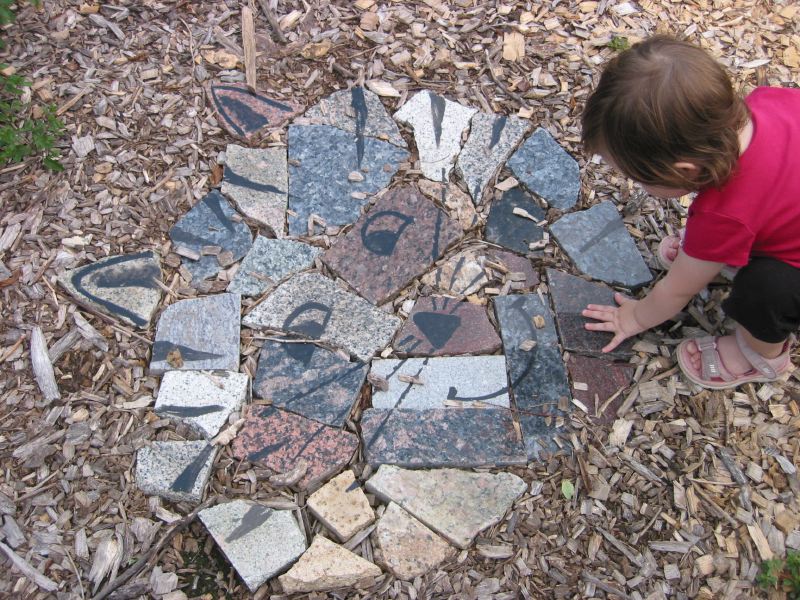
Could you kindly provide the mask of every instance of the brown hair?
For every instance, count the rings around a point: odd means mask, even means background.
[[[656,36],[635,45],[609,62],[596,89],[589,98],[582,116],[582,141],[589,152],[606,154],[626,176],[645,184],[695,190],[706,186],[721,186],[733,173],[739,154],[738,132],[748,121],[748,109],[742,99],[734,93],[730,79],[722,66],[700,48],[667,36]],[[680,160],[696,164],[700,171],[690,177],[673,165]]]

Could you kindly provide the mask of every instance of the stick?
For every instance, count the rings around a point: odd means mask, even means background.
[[[583,571],[582,577],[587,583],[591,583],[608,594],[615,595],[626,600],[632,600],[631,596],[613,586],[607,584],[587,571]]]
[[[247,86],[254,94],[256,91],[257,68],[256,63],[256,49],[253,13],[249,6],[243,6],[241,12],[241,25],[243,42],[245,73]]]
[[[45,591],[52,592],[58,590],[58,584],[38,571],[29,563],[21,557],[16,554],[11,548],[0,542],[0,548],[8,557],[16,568],[25,576]]]
[[[49,402],[60,399],[60,395],[56,381],[52,364],[48,355],[47,346],[40,326],[34,326],[31,333],[30,350],[32,367],[36,381],[45,398]]]
[[[278,21],[273,11],[268,4],[268,0],[259,0],[259,3],[278,41],[286,44],[287,40],[281,29]]]

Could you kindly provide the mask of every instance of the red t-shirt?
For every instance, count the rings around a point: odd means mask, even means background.
[[[721,188],[701,190],[689,208],[683,247],[686,254],[697,259],[739,266],[747,265],[751,255],[771,257],[800,268],[800,89],[764,88],[755,89],[746,99],[754,127],[753,139],[739,159],[733,175]]]

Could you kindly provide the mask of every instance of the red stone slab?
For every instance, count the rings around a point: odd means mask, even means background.
[[[237,83],[222,83],[208,84],[208,93],[211,103],[219,117],[219,122],[230,134],[247,139],[265,127],[273,128],[278,127],[300,112],[300,108],[291,102],[275,100],[261,94],[251,92],[246,85]]]
[[[616,412],[620,405],[624,402],[625,394],[621,393],[610,403],[602,413],[596,414],[607,400],[621,389],[630,385],[635,369],[630,364],[610,361],[606,359],[571,355],[567,365],[572,383],[572,392],[573,398],[583,403],[589,410],[588,416],[595,422],[605,424],[612,423],[617,417]],[[588,385],[588,390],[575,389],[574,385],[576,382]],[[597,395],[597,409],[595,405],[595,395]]]

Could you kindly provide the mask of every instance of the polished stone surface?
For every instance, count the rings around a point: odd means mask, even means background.
[[[615,362],[609,359],[588,357],[572,354],[566,364],[573,384],[572,391],[572,396],[588,408],[588,415],[593,423],[612,424],[617,417],[616,412],[627,396],[619,392],[631,384],[635,369],[631,364]],[[603,410],[603,406],[613,395],[617,396]],[[578,389],[585,387],[579,384],[584,384],[588,389]]]
[[[261,236],[257,236],[251,249],[242,261],[236,274],[226,290],[246,296],[258,296],[267,292],[283,279],[296,272],[312,266],[315,258],[322,253],[321,249],[298,241],[286,239],[272,239]]]
[[[342,542],[345,542],[374,521],[375,515],[364,492],[356,482],[353,471],[346,470],[323,486],[309,497],[306,504],[311,513],[332,533]]]
[[[176,502],[182,501],[198,503],[202,500],[203,491],[210,477],[216,449],[205,441],[153,442],[137,451],[136,469],[136,484],[143,493],[149,495],[157,495]]]
[[[299,112],[299,108],[291,102],[274,100],[262,94],[250,92],[245,84],[237,83],[220,83],[209,85],[209,96],[219,118],[219,122],[230,134],[247,139],[263,129],[270,128],[278,128],[290,118]]]
[[[503,193],[501,197],[492,203],[485,230],[485,239],[521,254],[527,254],[530,250],[530,245],[543,239],[544,229],[528,218],[514,214],[514,208],[523,209],[539,222],[545,219],[545,213],[528,193],[519,187],[515,187]]]

